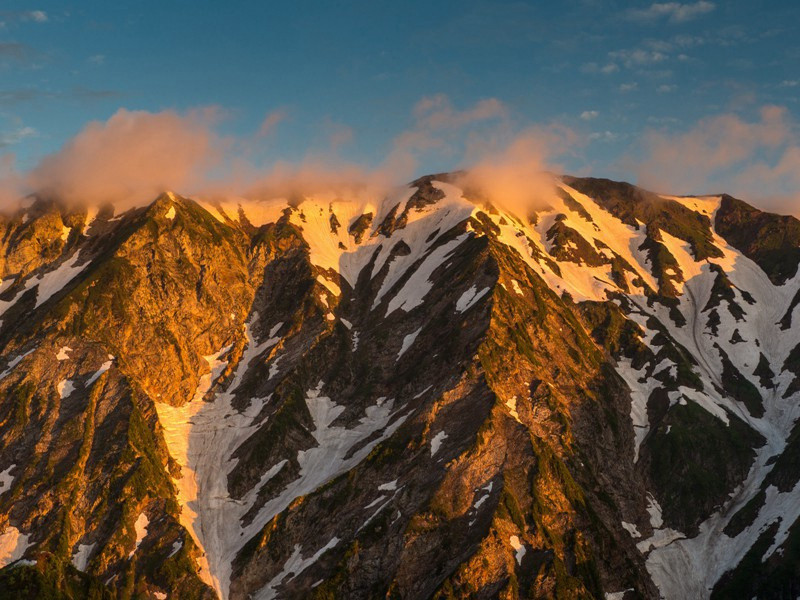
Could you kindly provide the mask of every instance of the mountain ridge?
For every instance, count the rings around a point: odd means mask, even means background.
[[[50,586],[66,597],[82,597],[75,586],[116,597],[257,597],[577,597],[642,598],[782,596],[797,588],[796,488],[800,473],[788,453],[796,444],[799,337],[791,318],[799,296],[800,222],[762,212],[728,196],[666,197],[608,180],[562,177],[533,218],[467,199],[452,176],[422,177],[384,200],[348,202],[331,195],[260,207],[194,201],[169,192],[116,218],[107,211],[22,213],[3,224],[2,354],[0,435],[3,444],[0,557],[0,590]]]

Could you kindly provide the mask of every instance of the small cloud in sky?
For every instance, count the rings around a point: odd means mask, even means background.
[[[680,34],[672,38],[672,42],[677,46],[681,47],[688,48],[704,45],[708,41],[704,38],[699,36]]]
[[[270,135],[274,130],[278,124],[286,120],[288,114],[285,109],[278,109],[270,112],[266,115],[261,124],[256,135],[258,137],[264,137]]]
[[[600,65],[594,62],[590,62],[582,65],[580,70],[585,73],[594,74],[610,74],[618,71],[619,67],[614,63],[608,63],[604,65]]]
[[[2,148],[18,144],[25,139],[36,136],[37,132],[34,128],[26,126],[18,128],[14,131],[6,133],[0,133],[0,148]]]
[[[623,93],[631,92],[637,90],[638,88],[638,83],[634,82],[629,82],[631,83],[624,83],[619,86],[619,91]]]
[[[334,121],[329,118],[324,118],[321,128],[324,132],[327,138],[329,147],[332,152],[336,152],[340,147],[351,142],[355,135],[353,128],[343,123]]]
[[[673,84],[662,84],[657,87],[657,92],[660,93],[669,93],[674,91],[677,89],[677,85]]]
[[[649,39],[644,42],[645,47],[646,46],[653,51],[665,53],[672,51],[674,47],[672,43],[665,40]]]
[[[24,44],[17,42],[0,42],[0,59],[6,58],[20,61],[26,59],[30,54],[30,47]]]
[[[105,59],[106,59],[105,55],[101,54],[97,54],[90,56],[87,60],[91,63],[97,65],[101,65],[105,63]]]
[[[580,117],[582,120],[589,121],[594,119],[598,117],[599,116],[599,112],[595,110],[586,110],[581,113]]]
[[[787,88],[791,88],[795,87],[800,86],[800,80],[783,80],[779,85],[779,87]]]
[[[613,142],[618,141],[620,137],[619,134],[606,130],[607,131],[594,132],[589,135],[589,140],[592,141],[609,142]]]
[[[507,115],[507,108],[500,100],[493,98],[481,100],[472,107],[462,110],[456,109],[452,104],[447,96],[443,94],[439,94],[432,96],[426,97],[419,101],[414,108],[414,115],[421,126],[439,129],[451,129],[466,126],[477,122],[502,118]]]
[[[650,116],[646,119],[648,123],[654,125],[659,125],[663,126],[676,124],[680,122],[678,118],[672,117],[662,117]]]
[[[46,12],[42,10],[30,10],[28,11],[0,11],[0,27],[10,23],[21,22],[32,22],[43,23],[48,21],[48,16]]]
[[[681,3],[677,2],[655,3],[644,9],[632,9],[628,11],[628,17],[634,20],[643,21],[652,21],[664,19],[671,23],[680,23],[692,20],[698,17],[711,12],[716,8],[715,3],[704,0],[694,3]]]
[[[33,10],[25,13],[24,19],[33,21],[41,23],[48,21],[48,16],[46,12],[41,10]]]
[[[632,68],[655,64],[667,60],[668,55],[663,52],[651,50],[639,49],[623,50],[613,51],[608,53],[609,58],[621,62],[627,68]]]

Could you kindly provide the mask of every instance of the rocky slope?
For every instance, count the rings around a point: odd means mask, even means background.
[[[730,196],[670,198],[608,180],[563,177],[534,213],[519,215],[491,206],[448,174],[423,178],[385,198],[316,197],[269,203],[208,203],[165,193],[148,206],[127,211],[70,209],[38,198],[0,222],[0,596],[12,598],[610,598],[793,598],[800,594],[800,404],[800,326],[793,313],[800,301],[800,221],[762,212]]]

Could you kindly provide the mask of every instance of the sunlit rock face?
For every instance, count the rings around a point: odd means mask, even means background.
[[[436,174],[379,198],[311,197],[284,201],[210,203],[167,192],[148,205],[115,215],[112,208],[79,210],[39,199],[0,221],[0,593],[59,594],[66,598],[616,598],[792,598],[799,590],[800,438],[800,319],[792,314],[800,301],[800,221],[761,212],[732,197],[669,197],[608,180],[561,177],[525,215],[502,209],[460,185],[460,177]]]

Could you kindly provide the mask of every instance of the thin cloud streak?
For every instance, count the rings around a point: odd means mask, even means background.
[[[671,2],[663,3],[653,3],[648,8],[642,9],[632,9],[628,11],[628,17],[633,20],[644,21],[656,21],[664,18],[671,23],[680,23],[692,20],[698,17],[711,12],[717,7],[714,3],[703,0],[692,4],[688,3]]]

